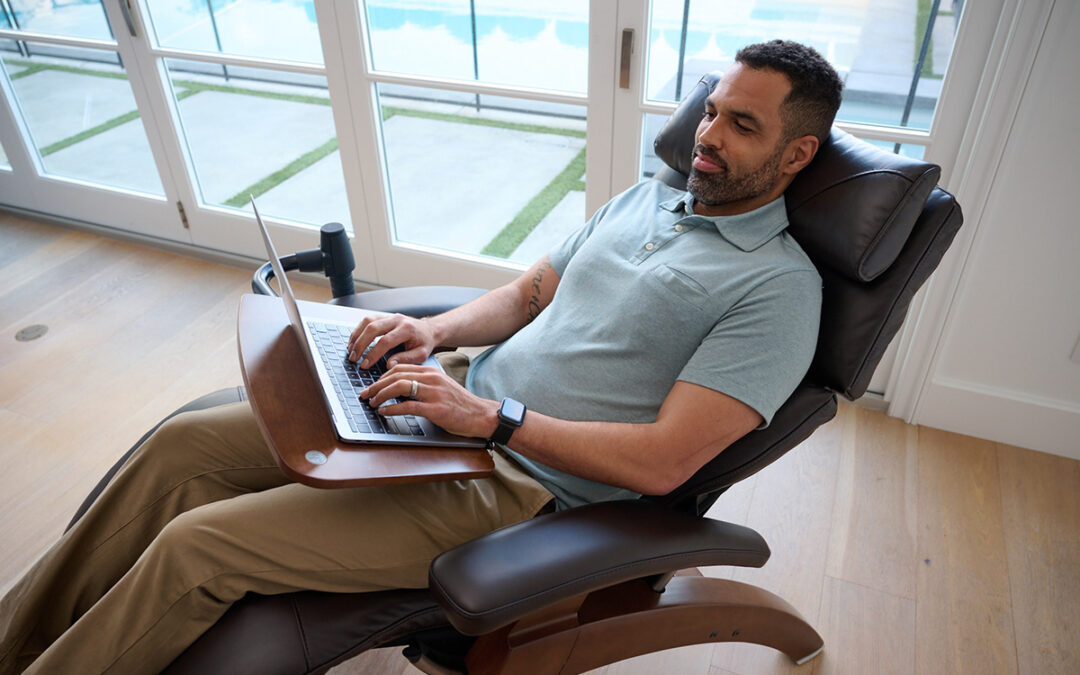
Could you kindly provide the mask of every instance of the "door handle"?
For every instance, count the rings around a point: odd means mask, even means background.
[[[122,12],[130,34],[133,37],[137,37],[137,32],[133,14],[133,9],[131,6],[131,0],[119,0],[120,7]]]
[[[633,29],[624,29],[622,33],[619,88],[630,89],[630,65],[632,50],[634,31]]]

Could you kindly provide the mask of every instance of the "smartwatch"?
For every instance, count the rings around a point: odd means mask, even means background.
[[[522,425],[526,410],[526,406],[517,400],[508,397],[503,399],[498,411],[498,425],[490,440],[496,443],[505,444],[509,441],[514,431]]]

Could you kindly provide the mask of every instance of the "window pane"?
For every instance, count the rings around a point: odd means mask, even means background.
[[[313,0],[147,0],[157,42],[164,47],[256,57],[316,63],[323,62]]]
[[[100,1],[60,2],[53,0],[8,0],[3,12],[5,25],[14,29],[60,36],[112,40],[113,35],[108,25],[104,9]]]
[[[373,67],[382,71],[471,80],[582,93],[586,92],[588,68],[588,2],[565,2],[515,6],[511,3],[476,0],[473,14],[469,0],[453,0],[402,7],[401,3],[388,0],[369,0],[365,3]]]
[[[687,17],[683,17],[684,0],[654,0],[650,27],[647,95],[654,100],[676,102],[705,72],[727,68],[741,46],[776,38],[797,40],[814,47],[836,67],[845,82],[844,102],[838,116],[839,120],[929,129],[952,48],[962,0],[941,0],[938,13],[932,15],[933,0],[878,0],[850,1],[760,0],[752,4],[738,0],[692,0]],[[934,23],[925,54],[921,53],[928,24]],[[915,72],[922,56],[918,77]]]
[[[59,59],[43,57],[20,58],[16,55],[4,54],[3,63],[16,97],[18,107],[30,132],[32,143],[39,155],[47,173],[159,195],[164,193],[126,74],[121,66],[92,60]]]
[[[259,78],[239,76],[231,69],[227,80],[220,66],[169,60],[167,66],[189,152],[204,203],[250,210],[248,194],[256,196],[262,214],[319,225],[336,220],[352,228],[325,79],[307,77],[311,84],[294,84],[296,76],[275,71],[245,69],[245,73],[257,74]]]
[[[385,159],[391,194],[395,240],[444,250],[532,263],[584,221],[585,109],[561,105],[556,113],[543,104],[502,97],[481,97],[478,111],[473,96],[456,103],[459,96],[451,92],[379,85]]]
[[[916,159],[922,159],[926,148],[922,145],[912,144],[899,144],[899,149],[898,154]],[[898,144],[894,142],[864,139],[869,143],[890,152],[897,152],[897,148]]]
[[[653,149],[653,141],[668,119],[667,115],[645,114],[643,118],[643,134],[641,146],[642,150],[641,171],[641,179],[650,178],[656,174],[665,164],[656,155]]]

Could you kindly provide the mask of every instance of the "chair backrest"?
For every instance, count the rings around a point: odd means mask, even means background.
[[[837,393],[853,399],[864,394],[878,362],[903,322],[912,297],[937,266],[962,223],[962,212],[952,196],[936,186],[941,169],[933,164],[889,153],[834,128],[830,138],[785,193],[791,233],[816,265],[823,280],[822,316],[816,353],[805,379],[774,417],[769,427],[752,432],[733,444],[661,501],[702,513],[723,489],[763,468],[809,436],[812,431],[835,415]],[[710,73],[684,98],[654,142],[656,153],[666,164],[654,177],[683,190],[690,167],[695,131],[704,111],[704,102],[721,75]]]

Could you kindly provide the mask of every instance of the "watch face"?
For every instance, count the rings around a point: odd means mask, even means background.
[[[520,402],[506,397],[503,401],[499,411],[500,416],[508,420],[520,422],[525,414],[525,406]]]

